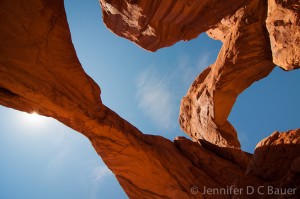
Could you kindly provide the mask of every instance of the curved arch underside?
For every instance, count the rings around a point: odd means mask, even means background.
[[[201,192],[206,187],[221,188],[225,186],[246,187],[245,180],[254,186],[264,183],[279,186],[292,186],[299,184],[299,158],[297,152],[300,148],[300,130],[295,130],[281,134],[275,133],[259,144],[253,156],[241,151],[234,127],[226,120],[237,96],[254,82],[268,75],[276,64],[287,70],[299,68],[300,35],[299,26],[299,1],[280,1],[270,0],[266,2],[261,0],[247,1],[230,0],[225,2],[215,1],[156,0],[152,1],[112,0],[100,1],[106,26],[117,34],[133,41],[144,48],[153,51],[173,44],[180,40],[189,40],[206,31],[213,38],[222,40],[224,44],[215,63],[202,72],[192,85],[182,101],[180,116],[181,127],[195,142],[179,137],[173,142],[159,136],[144,135],[136,128],[101,103],[100,88],[84,71],[77,57],[72,43],[62,0],[35,0],[28,2],[20,0],[2,0],[0,4],[1,19],[0,24],[0,104],[21,111],[34,112],[54,118],[88,137],[95,149],[115,175],[130,198],[231,198],[231,196],[212,196],[191,193],[190,188],[196,185]],[[264,170],[281,173],[275,177],[269,176],[260,170],[263,164]],[[265,164],[264,156],[269,156],[269,164]],[[280,164],[284,170],[272,165]]]

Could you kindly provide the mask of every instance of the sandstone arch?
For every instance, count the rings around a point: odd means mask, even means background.
[[[188,40],[209,29],[214,28],[213,36],[224,40],[223,54],[228,57],[218,58],[217,62],[206,71],[207,75],[214,79],[209,87],[203,86],[211,94],[198,98],[210,102],[214,120],[207,118],[207,122],[225,129],[224,133],[216,128],[211,128],[211,133],[219,134],[222,142],[206,137],[202,134],[186,131],[197,139],[202,138],[206,141],[199,144],[183,138],[178,138],[173,142],[159,136],[145,135],[111,110],[102,104],[100,97],[100,89],[97,85],[83,70],[78,60],[72,43],[62,0],[35,0],[30,2],[19,0],[3,0],[0,4],[1,23],[0,30],[1,45],[0,50],[0,104],[15,109],[28,112],[36,111],[40,114],[54,118],[83,134],[88,137],[98,153],[113,172],[130,198],[218,198],[214,196],[203,196],[199,194],[191,194],[190,187],[197,186],[201,192],[204,185],[210,187],[223,187],[227,185],[245,186],[235,179],[251,178],[251,183],[258,184],[264,180],[259,172],[245,173],[247,167],[253,170],[260,169],[254,164],[248,164],[248,160],[252,158],[252,162],[256,163],[259,156],[272,152],[271,148],[277,146],[281,137],[276,133],[261,143],[260,150],[259,154],[250,155],[241,151],[234,133],[226,135],[232,128],[226,122],[228,112],[234,102],[232,98],[256,80],[268,74],[274,66],[271,61],[271,53],[267,46],[267,32],[263,29],[267,6],[263,1],[232,1],[224,8],[216,1],[205,1],[201,4],[199,12],[195,12],[187,18],[188,24],[183,23],[186,18],[176,15],[176,22],[184,24],[174,37],[168,37],[168,29],[157,26],[164,36],[158,39],[154,46],[148,45],[150,50],[169,45],[181,39]],[[299,162],[295,150],[299,150],[299,129],[282,134],[286,140],[280,147],[289,153],[289,161],[285,162],[286,171],[277,179],[271,182],[279,185],[291,186],[299,181]],[[136,15],[115,18],[114,24],[107,24],[107,26],[121,24],[128,19],[131,25],[135,24],[142,4],[148,9],[150,1],[112,1],[101,1],[102,6],[106,3],[114,6],[114,12],[124,12],[122,5]],[[264,62],[265,68],[258,70],[258,65],[245,66],[245,71],[244,77],[249,80],[227,95],[228,88],[232,88],[225,79],[232,81],[231,71],[235,71],[244,59],[251,59],[258,56],[258,61]],[[173,17],[172,5],[176,14],[179,5],[187,8],[199,2],[193,1],[186,2],[182,0],[177,3],[173,1],[155,1],[155,5],[165,5],[152,8],[152,14],[155,8],[162,8],[153,16],[162,15],[168,19]],[[201,11],[214,5],[220,10],[220,16],[213,18],[204,26],[198,27]],[[152,29],[139,29],[124,27],[129,30],[123,37],[137,38],[141,35],[140,31],[146,35],[152,35]],[[200,84],[195,83],[190,90],[192,100],[195,91],[197,97],[202,80],[206,81],[201,74],[198,80]],[[223,109],[219,107],[220,100],[218,92],[225,93],[228,105]],[[249,51],[238,44],[245,39],[256,52]],[[147,40],[152,42],[156,39],[151,36],[152,41],[147,39],[135,40],[138,44],[147,46]],[[258,39],[257,41],[249,41],[253,33]],[[254,71],[259,74],[255,77],[246,75]],[[146,21],[152,17],[147,14],[141,18]],[[296,6],[291,7],[297,12],[297,1],[292,1]],[[171,16],[162,14],[171,10]],[[279,4],[284,1],[275,1]],[[293,68],[300,67],[294,64]],[[219,196],[223,198],[232,196]],[[291,183],[290,178],[295,178]],[[294,142],[291,147],[290,141]]]

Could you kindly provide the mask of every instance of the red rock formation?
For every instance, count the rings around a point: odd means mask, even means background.
[[[270,6],[264,1],[255,0],[255,1],[224,2],[228,7],[224,6],[223,2],[191,1],[167,1],[161,2],[156,0],[150,7],[148,1],[115,1],[101,0],[104,22],[113,32],[134,42],[146,49],[154,51],[161,47],[168,46],[178,41],[191,39],[208,29],[207,33],[213,38],[221,40],[224,44],[216,62],[201,74],[191,87],[187,95],[182,101],[180,117],[180,123],[184,131],[195,140],[203,139],[220,146],[239,148],[239,143],[237,139],[235,130],[227,120],[229,114],[237,96],[254,82],[268,75],[274,67],[268,34],[265,22],[268,13],[268,21],[272,21],[272,16],[280,17],[280,15],[271,13],[276,4],[272,1],[269,2]],[[273,57],[280,52],[290,56],[292,60],[298,60],[299,56],[297,52],[299,36],[297,22],[298,1],[292,1],[288,3],[281,3],[284,1],[277,1],[286,7],[285,11],[293,13],[292,26],[293,33],[291,37],[283,37],[289,29],[282,29],[274,31],[282,35],[282,43],[286,42],[289,48],[282,47],[289,50],[279,50],[275,53],[276,49],[272,47],[273,53]],[[213,11],[219,14],[214,14],[212,10],[201,9],[210,5],[214,5]],[[152,32],[151,37],[143,33]],[[268,27],[275,27],[268,22]],[[291,60],[285,57],[280,60]],[[282,68],[288,68],[282,64]],[[271,37],[272,46],[274,42]],[[294,68],[297,68],[294,61]]]
[[[26,2],[19,0],[3,0],[1,4],[1,15],[0,38],[2,42],[0,48],[1,65],[0,70],[0,104],[19,110],[30,112],[36,111],[40,114],[52,117],[87,136],[91,141],[96,150],[108,166],[114,173],[130,198],[177,198],[191,198],[190,187],[199,181],[197,177],[203,182],[209,178],[204,172],[198,171],[198,176],[194,176],[189,170],[198,170],[185,157],[180,154],[172,142],[164,138],[144,135],[137,129],[102,104],[100,98],[100,89],[95,83],[84,71],[79,62],[73,47],[62,0],[49,1],[41,0]]]
[[[274,66],[269,48],[269,42],[264,25],[264,21],[267,7],[264,1],[252,1],[252,3],[237,11],[228,21],[230,26],[224,28],[222,23],[216,29],[215,27],[214,32],[221,32],[222,30],[227,29],[223,44],[222,48],[215,63],[201,73],[192,85],[187,94],[182,100],[180,112],[180,123],[183,130],[191,137],[195,140],[203,139],[220,146],[238,148],[240,147],[234,127],[227,121],[229,114],[236,99],[239,94],[254,82],[268,75],[272,70]],[[210,34],[214,34],[211,30]],[[220,37],[219,34],[215,37]],[[215,30],[220,29],[220,31]]]
[[[268,17],[266,21],[266,24],[270,35],[271,45],[273,55],[273,59],[274,63],[286,70],[290,70],[295,69],[300,67],[300,4],[300,0],[268,0]]]
[[[244,8],[239,9],[234,16],[228,18],[233,27],[222,27],[217,22],[244,3],[233,4],[214,1],[207,1],[198,8],[194,8],[198,1],[186,3],[182,0],[171,3],[167,1],[149,4],[144,1],[133,1],[129,3],[118,1],[100,1],[113,16],[111,20],[108,11],[105,20],[115,22],[125,20],[128,25],[120,31],[128,29],[126,37],[137,36],[140,29],[128,28],[139,24],[140,9],[136,6],[142,4],[141,8],[146,18],[152,19],[148,14],[152,13],[155,20],[166,22],[174,17],[177,9],[184,4],[183,11],[191,9],[196,13],[185,14],[188,23],[178,26],[180,34],[175,31],[172,38],[167,37],[168,31],[174,30],[173,25],[154,26],[163,32],[156,32],[159,41],[147,49],[154,49],[171,44],[181,39],[191,39],[210,26],[196,26],[203,20],[214,26],[213,36],[224,39],[224,45],[217,62],[203,73],[192,86],[187,97],[193,114],[191,118],[203,117],[211,134],[195,134],[197,126],[203,129],[203,124],[195,119],[182,122],[183,126],[196,139],[201,138],[199,144],[183,138],[177,138],[174,143],[160,136],[144,135],[137,129],[101,103],[100,89],[81,67],[73,47],[62,0],[35,0],[26,2],[19,0],[2,0],[0,4],[1,25],[0,30],[0,104],[15,109],[28,112],[36,112],[56,119],[87,136],[100,156],[112,171],[130,198],[231,198],[233,195],[202,195],[204,187],[219,188],[232,185],[243,188],[247,179],[256,186],[269,180],[282,186],[281,182],[288,183],[288,186],[299,186],[299,159],[296,152],[299,146],[299,130],[281,134],[276,133],[259,145],[245,175],[248,160],[253,157],[241,151],[233,128],[226,120],[232,105],[237,95],[254,81],[266,75],[272,70],[273,66],[270,62],[270,51],[264,47],[268,44],[262,21],[266,7],[256,1]],[[222,14],[216,19],[204,18],[211,15],[204,9],[207,5],[212,6]],[[285,156],[289,159],[284,165],[285,170],[281,170],[277,165]],[[201,102],[207,104],[207,108],[203,108],[195,99],[199,95]],[[271,174],[280,170],[280,177],[270,178]],[[119,6],[126,5],[126,9],[118,12]],[[269,164],[264,164],[264,159],[267,155]],[[214,118],[205,116],[205,110],[209,110],[208,114]],[[221,107],[223,99],[226,106]],[[252,63],[252,65],[243,63],[243,61]],[[199,106],[202,110],[197,115]],[[273,151],[273,147],[281,149]],[[173,14],[163,14],[168,11]],[[242,42],[249,48],[243,47]],[[159,8],[160,12],[153,12]],[[155,18],[158,14],[162,18]],[[270,170],[270,174],[263,171]],[[164,9],[167,4],[169,9]],[[238,198],[245,197],[241,194]],[[132,31],[138,31],[134,35]],[[148,24],[152,25],[151,19]],[[117,12],[124,14],[113,14]],[[205,92],[201,92],[202,87]]]
[[[233,13],[249,0],[229,0],[225,1],[211,0],[138,0],[100,0],[101,5],[103,12],[103,20],[108,28],[118,35],[126,38],[134,42],[143,48],[151,51],[155,51],[160,48],[172,45],[181,40],[187,41],[196,38],[201,32],[205,32],[212,26],[218,23],[223,18]]]
[[[1,66],[0,71],[0,104],[19,110],[29,112],[35,111],[43,115],[52,117],[87,136],[91,141],[96,150],[108,166],[114,173],[127,194],[131,198],[203,198],[199,195],[191,195],[190,187],[197,185],[199,188],[204,184],[215,187],[221,187],[221,183],[217,182],[210,176],[197,167],[179,151],[175,144],[163,137],[144,135],[137,129],[101,103],[100,96],[100,89],[90,77],[86,75],[78,60],[73,46],[63,6],[63,1],[59,0],[49,2],[44,0],[35,0],[25,4],[20,0],[7,0],[1,2],[1,25],[0,38],[2,42],[0,49]],[[240,175],[243,169],[231,169]]]
[[[299,176],[300,172],[300,157],[299,153],[300,149],[300,129],[297,129],[283,133],[275,132],[272,135],[258,143],[252,160],[248,166],[246,174],[235,182],[236,187],[245,189],[250,186],[254,188],[254,193],[250,195],[236,196],[232,198],[245,199],[255,198],[262,199],[268,198],[272,199],[277,198],[290,198],[297,199],[300,195],[300,180]],[[289,190],[291,194],[287,194]],[[276,193],[277,190],[279,194]]]

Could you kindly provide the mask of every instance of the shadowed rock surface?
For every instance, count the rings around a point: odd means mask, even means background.
[[[271,199],[289,198],[298,199],[300,196],[300,180],[299,176],[300,172],[300,157],[299,153],[300,149],[300,129],[292,130],[284,133],[274,132],[274,133],[257,144],[252,161],[250,162],[246,171],[246,175],[236,181],[235,186],[246,190],[248,186],[254,187],[254,193],[250,195],[245,194],[241,196],[235,196],[232,198],[245,199],[250,199],[255,198],[262,199],[266,198]],[[288,194],[289,190],[292,194]]]
[[[35,0],[31,1],[13,0],[1,0],[0,5],[0,40],[0,104],[20,111],[33,112],[52,117],[88,137],[97,152],[112,171],[129,197],[138,199],[143,198],[242,198],[246,196],[200,194],[205,188],[221,188],[228,186],[243,187],[248,184],[259,185],[275,181],[274,186],[299,186],[299,157],[297,153],[299,146],[299,130],[281,134],[276,133],[260,143],[253,157],[240,150],[235,130],[227,121],[227,117],[237,95],[257,80],[267,75],[273,69],[266,31],[263,23],[267,7],[262,1],[255,1],[245,7],[239,8],[244,2],[228,4],[216,1],[203,1],[203,5],[196,7],[199,1],[178,1],[168,4],[172,1],[101,1],[104,11],[108,10],[105,21],[110,21],[120,30],[128,30],[126,37],[137,36],[142,29],[133,29],[137,34],[132,34],[131,25],[139,24],[140,9],[138,5],[143,2],[141,8],[146,21],[151,21],[150,13],[162,14],[162,18],[154,18],[159,22],[169,19],[170,23],[175,21],[167,15],[182,5],[194,10],[193,15],[176,18],[177,26],[186,28],[179,29],[182,33],[172,32],[172,25],[152,27],[160,29],[150,41],[155,43],[149,50],[170,45],[182,39],[191,39],[211,27],[218,33],[211,34],[224,39],[224,44],[216,62],[202,73],[192,86],[186,98],[190,100],[192,118],[201,118],[181,122],[183,127],[196,142],[183,138],[178,138],[173,142],[159,136],[145,135],[102,103],[100,97],[100,88],[84,71],[76,55],[72,42],[62,0]],[[219,29],[222,18],[227,18],[233,24]],[[221,14],[214,18],[206,9],[214,8]],[[202,115],[207,125],[208,129],[204,129],[201,122]],[[273,172],[280,172],[279,177],[270,179]],[[285,159],[284,170],[277,166]],[[210,111],[211,118],[203,115],[206,110]],[[190,191],[193,186],[198,187],[198,193]],[[121,25],[126,19],[130,27]],[[242,64],[254,59],[258,60],[249,64]],[[246,20],[248,16],[253,16],[254,20]],[[244,48],[240,40],[249,46]],[[197,128],[206,130],[196,132]],[[165,39],[168,34],[173,38]],[[267,164],[263,163],[268,155]],[[126,15],[115,14],[112,12],[122,13]],[[196,100],[199,93],[200,102]],[[196,108],[201,108],[199,114]],[[204,96],[208,92],[211,96]],[[269,170],[271,174],[265,173]]]

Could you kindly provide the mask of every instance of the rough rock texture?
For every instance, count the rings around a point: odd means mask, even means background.
[[[100,98],[100,89],[90,77],[86,75],[79,62],[72,44],[69,30],[63,6],[63,1],[59,0],[53,1],[37,0],[25,3],[20,0],[7,0],[0,3],[2,17],[0,38],[2,42],[0,48],[0,103],[5,106],[28,112],[36,112],[56,119],[87,136],[91,141],[96,150],[108,166],[112,170],[130,198],[197,198],[201,196],[190,194],[190,188],[195,185],[200,187],[204,184],[215,187],[222,187],[219,183],[192,163],[189,159],[184,156],[172,142],[164,138],[157,136],[144,135],[137,129],[102,104]],[[243,170],[236,170],[238,176]]]
[[[274,63],[286,70],[290,70],[295,69],[300,67],[300,0],[268,0],[268,17],[266,23],[270,36],[272,52],[273,52],[273,59]]]
[[[225,16],[231,15],[249,0],[229,0],[225,1],[211,0],[130,0],[100,0],[101,5],[103,12],[103,19],[108,28],[118,35],[126,38],[134,42],[143,48],[151,51],[155,51],[160,48],[172,45],[181,40],[187,41],[196,38],[201,32],[205,32],[212,26],[219,22]]]
[[[211,143],[226,147],[235,148],[240,147],[235,130],[227,120],[229,114],[237,96],[254,82],[263,78],[269,74],[275,66],[272,62],[272,53],[274,63],[285,69],[296,69],[299,65],[299,39],[299,1],[277,1],[273,0],[231,1],[170,1],[131,1],[101,0],[104,22],[113,32],[134,42],[146,49],[154,51],[159,48],[171,45],[177,41],[192,39],[204,31],[212,38],[221,40],[224,44],[215,63],[200,74],[191,87],[182,101],[180,116],[180,123],[184,131],[195,140],[203,139]],[[266,28],[266,19],[269,33]],[[213,5],[213,10],[208,8]],[[145,33],[151,32],[151,36]]]
[[[202,139],[222,147],[228,147],[239,148],[240,146],[235,129],[227,120],[229,114],[236,99],[239,94],[254,82],[268,75],[274,67],[273,63],[266,30],[264,28],[264,21],[267,9],[265,1],[253,1],[248,5],[238,10],[228,21],[227,33],[224,37],[224,43],[216,61],[216,62],[199,75],[190,88],[186,96],[182,99],[180,111],[180,124],[183,130],[196,141]],[[225,30],[223,23],[219,29]]]
[[[235,182],[235,187],[246,189],[247,186],[253,186],[255,191],[253,195],[236,196],[232,198],[244,199],[259,198],[263,199],[268,198],[272,199],[276,198],[291,198],[296,199],[300,198],[300,153],[299,155],[300,147],[300,129],[290,131],[283,133],[275,132],[270,136],[260,142],[257,146],[252,160],[249,164],[246,173],[247,174]],[[293,194],[289,194],[284,190],[293,189],[295,190]],[[275,188],[281,191],[276,195]],[[273,195],[269,193],[273,191]]]
[[[52,117],[87,136],[91,141],[96,150],[108,166],[114,173],[128,195],[132,198],[190,198],[190,187],[197,182],[204,183],[208,176],[193,166],[177,149],[172,142],[164,138],[144,135],[137,129],[102,104],[100,98],[100,89],[90,77],[83,70],[78,60],[72,43],[62,0],[49,1],[43,0],[38,0],[27,2],[20,0],[5,0],[0,3],[0,13],[1,17],[0,36],[1,43],[0,50],[0,104],[19,110],[30,112],[36,111],[40,114]],[[198,170],[199,180],[189,170]]]
[[[101,103],[99,87],[82,69],[73,47],[62,0],[34,0],[30,1],[14,0],[1,0],[0,5],[0,104],[15,109],[28,112],[34,112],[54,118],[87,136],[100,156],[112,171],[130,198],[176,198],[180,199],[197,198],[245,198],[245,195],[221,195],[200,194],[205,188],[223,188],[227,186],[244,187],[248,184],[258,185],[272,183],[276,186],[299,186],[299,172],[300,162],[298,157],[300,130],[280,134],[276,133],[259,144],[253,157],[241,151],[233,127],[225,120],[237,95],[254,81],[266,75],[272,70],[273,66],[270,62],[271,52],[264,47],[268,44],[262,21],[266,7],[259,1],[252,2],[248,8],[241,8],[231,16],[227,16],[233,27],[220,27],[221,16],[217,19],[205,19],[210,23],[217,23],[213,28],[217,38],[224,34],[224,45],[216,63],[208,68],[195,82],[189,92],[191,110],[201,107],[201,111],[190,118],[204,117],[211,134],[207,131],[203,134],[194,134],[198,127],[203,128],[203,124],[195,119],[187,125],[187,119],[182,123],[185,129],[189,128],[194,131],[187,131],[199,142],[194,142],[185,138],[178,138],[173,142],[159,136],[144,135],[137,129]],[[144,5],[143,9],[151,7],[145,14],[156,13],[164,16],[156,20],[166,19],[173,7],[163,2],[153,1],[153,4]],[[178,35],[169,40],[162,39],[155,46],[169,45],[183,38]],[[193,30],[184,29],[188,39],[194,37],[199,29],[195,26]],[[130,15],[122,19],[136,23],[137,19],[133,16],[139,15],[133,9]],[[184,0],[171,3],[175,5],[179,3],[194,7],[198,1],[190,1],[186,4]],[[219,8],[217,1],[205,1],[210,7]],[[125,5],[119,1],[109,1],[109,5]],[[198,23],[199,17],[193,15],[189,20]],[[168,29],[156,34],[165,35],[173,29]],[[224,18],[232,9],[223,9]],[[199,93],[199,98],[205,106],[201,106],[196,100]],[[170,9],[154,12],[157,8],[164,9],[167,5]],[[207,109],[212,118],[203,115]],[[130,1],[133,6],[141,1]],[[278,172],[279,176],[275,177],[271,174]],[[202,12],[207,12],[201,5]],[[206,30],[202,26],[199,31]],[[252,65],[241,63],[251,62]],[[249,48],[244,48],[242,42]],[[216,6],[208,3],[214,2]],[[283,170],[277,165],[282,165]]]

